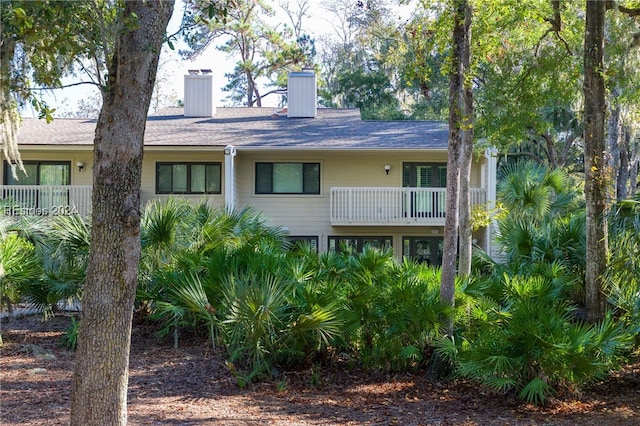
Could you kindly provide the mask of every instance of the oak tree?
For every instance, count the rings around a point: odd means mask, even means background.
[[[446,200],[446,210],[443,259],[440,288],[440,302],[445,305],[453,306],[455,301],[455,282],[457,267],[457,254],[459,230],[459,206],[462,165],[465,147],[463,142],[468,109],[465,100],[465,79],[468,75],[468,71],[470,49],[469,45],[470,39],[471,9],[467,0],[453,0],[453,19],[451,61],[449,76],[449,129],[447,175]],[[453,326],[452,319],[447,319],[447,334],[453,336]]]
[[[166,29],[174,7],[173,0],[150,0],[117,2],[116,34],[112,49],[108,50],[107,58],[108,76],[103,92],[103,103],[96,129],[94,148],[91,249],[83,297],[82,318],[79,333],[72,396],[71,425],[127,425],[126,403],[127,399],[128,366],[132,318],[140,253],[140,190],[144,132],[158,64],[158,60]]]

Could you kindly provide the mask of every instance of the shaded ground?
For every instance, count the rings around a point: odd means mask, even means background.
[[[388,376],[342,370],[306,371],[286,374],[283,380],[273,383],[262,383],[242,390],[224,364],[224,357],[214,354],[209,345],[199,341],[185,341],[178,351],[173,350],[171,342],[158,339],[151,329],[136,325],[133,332],[129,394],[129,424],[138,425],[425,425],[640,425],[640,363],[631,365],[607,381],[586,389],[580,397],[562,397],[543,408],[522,404],[510,397],[486,392],[467,382],[444,384],[431,382],[422,376],[408,375]],[[43,324],[36,316],[1,324],[4,345],[0,350],[0,425],[68,425],[74,358],[74,354],[61,348],[57,342],[70,320],[66,317],[57,317]]]

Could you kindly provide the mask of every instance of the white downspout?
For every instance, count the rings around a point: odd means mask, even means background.
[[[234,159],[236,155],[236,148],[232,145],[227,145],[224,150],[225,160],[225,170],[224,174],[225,190],[225,207],[228,212],[232,212],[235,208],[236,193],[235,182],[235,163]]]

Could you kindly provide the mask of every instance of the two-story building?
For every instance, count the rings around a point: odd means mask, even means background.
[[[185,76],[185,108],[167,108],[148,118],[145,136],[141,195],[143,203],[155,198],[174,196],[198,201],[204,200],[217,207],[230,209],[251,206],[264,212],[270,224],[282,226],[293,240],[307,240],[320,251],[337,250],[345,243],[359,251],[365,244],[392,247],[397,257],[408,256],[436,264],[440,264],[445,216],[445,199],[448,129],[445,123],[420,121],[362,121],[358,110],[316,108],[316,77],[311,71],[290,74],[287,108],[218,108],[214,107],[212,75],[198,73]],[[19,172],[18,180],[14,179],[5,161],[3,168],[2,198],[14,200],[14,206],[4,214],[90,214],[94,133],[97,120],[77,119],[57,119],[48,125],[44,120],[25,119],[18,137],[21,154],[29,176]],[[483,204],[495,200],[496,161],[492,156],[474,158],[471,181],[472,204]],[[489,230],[481,230],[473,236],[478,245],[489,251],[491,240]]]

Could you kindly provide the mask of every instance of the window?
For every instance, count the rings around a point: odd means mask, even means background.
[[[318,236],[287,236],[287,240],[290,244],[289,249],[294,250],[304,245],[309,245],[312,250],[316,252],[318,251]]]
[[[10,165],[5,160],[4,167],[4,183],[7,185],[70,185],[70,162],[34,161],[24,161],[23,163],[26,173],[21,170],[16,170],[17,180],[12,174]]]
[[[443,237],[403,237],[403,256],[409,258],[435,266],[439,266],[442,264],[443,246]]]
[[[221,163],[156,163],[156,193],[161,194],[221,194]]]
[[[446,188],[446,163],[415,163],[409,162],[407,163],[403,163],[403,187],[416,187],[420,188],[435,187]]]
[[[320,163],[256,163],[255,184],[255,194],[320,194]]]
[[[392,247],[392,237],[374,236],[330,236],[328,241],[329,243],[329,252],[341,252],[346,251],[349,253],[361,253],[364,249],[366,247],[382,249],[387,249]]]
[[[10,165],[4,161],[4,185],[16,186],[21,185],[29,186],[31,188],[5,188],[1,197],[12,202],[12,206],[33,211],[29,214],[47,214],[44,212],[69,205],[69,192],[66,186],[70,185],[70,176],[71,162],[39,161],[23,161],[25,171],[16,170],[17,178],[13,176]],[[47,188],[37,188],[41,186],[47,186]],[[12,210],[12,215],[17,213]]]

